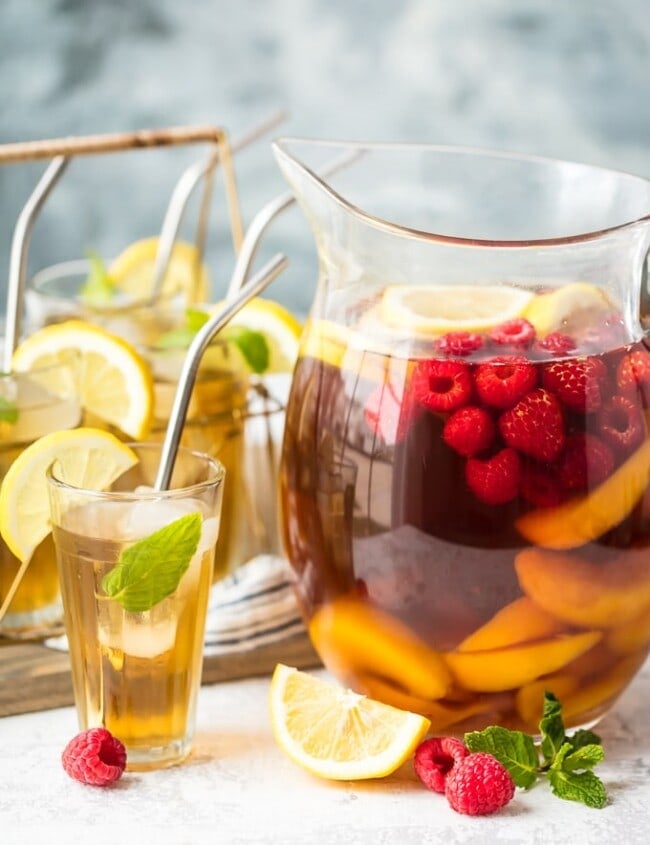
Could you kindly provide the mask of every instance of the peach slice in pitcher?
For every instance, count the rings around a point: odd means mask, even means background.
[[[522,590],[538,605],[548,612],[576,626],[590,628],[613,628],[631,621],[650,609],[650,566],[647,549],[632,550],[606,563],[596,564],[577,556],[527,547],[515,557],[515,567]]]
[[[547,638],[566,630],[566,623],[539,607],[528,596],[522,596],[504,607],[482,626],[462,641],[455,649],[459,652],[475,652],[507,647],[530,641]]]

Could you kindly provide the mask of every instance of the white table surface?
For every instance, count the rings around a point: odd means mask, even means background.
[[[606,761],[598,768],[612,801],[604,810],[595,810],[554,798],[543,784],[526,793],[519,791],[509,806],[493,817],[471,818],[454,814],[443,797],[422,788],[409,762],[384,781],[332,783],[317,780],[293,765],[273,743],[268,718],[268,679],[252,679],[202,688],[199,701],[196,749],[190,760],[181,767],[143,774],[126,774],[112,789],[91,788],[70,780],[60,765],[60,752],[77,729],[73,708],[0,719],[0,843],[6,845],[77,840],[92,845],[139,842],[143,844],[250,843],[369,845],[424,843],[569,843],[573,845],[650,842],[650,662],[598,728],[605,746]]]

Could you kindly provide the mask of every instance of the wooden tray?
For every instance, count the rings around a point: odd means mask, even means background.
[[[50,649],[40,644],[28,643],[0,645],[0,717],[73,705],[73,697],[68,654]],[[320,665],[320,661],[306,634],[302,633],[288,639],[248,650],[209,657],[204,659],[202,683],[207,684],[258,675],[270,674],[276,663],[281,662],[301,669]]]

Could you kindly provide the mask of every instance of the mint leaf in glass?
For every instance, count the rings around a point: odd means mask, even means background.
[[[516,786],[528,789],[534,785],[537,780],[539,767],[539,760],[537,751],[532,737],[520,731],[511,731],[498,726],[491,726],[482,731],[478,731],[466,733],[464,739],[466,745],[471,752],[486,752],[495,757],[509,772]]]
[[[6,422],[12,424],[17,423],[19,416],[19,411],[17,405],[13,402],[3,397],[0,397],[0,422]]]
[[[200,513],[196,512],[183,516],[125,549],[121,554],[116,566],[103,577],[101,585],[106,595],[119,603],[128,612],[143,612],[149,610],[176,590],[182,576],[186,572],[199,544],[203,521]]]
[[[572,746],[567,742],[562,745],[548,773],[549,782],[553,793],[562,799],[576,801],[593,808],[603,808],[607,802],[606,790],[601,780],[592,771],[585,771],[579,772],[572,768],[570,762],[570,758],[581,751],[573,752]],[[591,768],[586,764],[595,760],[594,765],[601,760],[605,754],[589,753],[583,757],[583,765],[577,768]],[[585,746],[586,749],[600,746]]]
[[[80,292],[81,298],[83,302],[89,305],[101,306],[110,303],[115,295],[115,287],[104,262],[98,254],[88,250],[87,255],[90,265],[90,269],[89,274]]]
[[[227,326],[222,333],[223,339],[237,346],[252,372],[259,374],[265,372],[269,365],[270,353],[266,339],[262,333],[239,326]]]
[[[550,765],[561,747],[565,741],[565,729],[562,717],[562,705],[552,692],[544,692],[543,715],[539,725],[541,737],[541,749],[545,766]]]

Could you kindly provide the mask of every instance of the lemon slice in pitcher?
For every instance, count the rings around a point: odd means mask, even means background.
[[[137,463],[137,455],[112,434],[97,429],[82,428],[56,432],[46,435],[27,447],[11,465],[4,478],[0,490],[0,533],[12,553],[21,561],[29,560],[35,549],[51,530],[46,472],[55,460],[60,464],[62,477],[70,484],[92,490],[106,490],[117,477]]]
[[[388,287],[384,290],[379,309],[379,317],[384,325],[427,336],[437,336],[453,331],[485,331],[501,323],[522,315],[534,296],[531,292],[511,286],[502,285],[482,286],[460,285],[402,285]]]
[[[71,350],[77,350],[81,357],[80,396],[82,406],[102,420],[114,425],[130,437],[141,440],[146,433],[152,419],[154,398],[152,377],[148,365],[135,349],[123,339],[94,325],[78,320],[72,320],[44,327],[26,339],[16,350],[13,358],[16,371],[26,371],[54,364],[69,355]]]
[[[159,240],[156,236],[134,242],[112,261],[108,269],[109,276],[115,288],[129,295],[132,300],[139,301],[148,299],[152,293],[153,273]],[[199,262],[196,246],[185,242],[177,241],[173,247],[162,285],[161,297],[170,298],[177,294],[183,294],[189,303],[203,302],[209,299],[210,286],[208,273],[205,265]]]
[[[315,775],[333,780],[352,780],[384,777],[394,771],[409,758],[430,727],[430,721],[423,716],[389,706],[279,663],[272,678],[270,694],[272,726],[276,742],[295,763]]]

